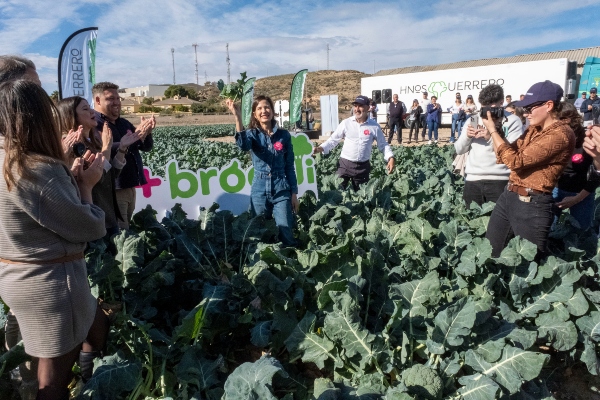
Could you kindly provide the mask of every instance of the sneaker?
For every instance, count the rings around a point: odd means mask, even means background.
[[[454,138],[450,138],[450,142],[449,140],[450,143],[455,143],[455,139]]]
[[[432,140],[429,140],[428,143],[430,146],[432,144]]]
[[[434,143],[437,144],[438,142],[438,140],[435,140]]]

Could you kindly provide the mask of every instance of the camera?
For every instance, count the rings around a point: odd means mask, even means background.
[[[593,124],[599,124],[600,122],[600,104],[592,104],[592,110]]]
[[[86,147],[83,143],[79,142],[77,142],[72,145],[72,149],[73,155],[77,158],[83,157],[86,151]]]
[[[487,119],[487,114],[488,110],[490,112],[493,119],[498,119],[504,117],[504,107],[496,107],[482,106],[480,113],[480,117],[483,119]]]

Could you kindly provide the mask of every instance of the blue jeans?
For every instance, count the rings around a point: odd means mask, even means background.
[[[291,203],[291,193],[287,179],[284,175],[277,177],[272,177],[262,173],[256,173],[253,180],[251,192],[251,210],[254,215],[263,215],[267,218],[273,217],[279,229],[279,240],[287,247],[295,247],[297,243],[293,235],[294,219]]]
[[[456,135],[457,136],[460,135],[460,130],[461,120],[459,119],[459,115],[460,114],[456,113],[452,115],[451,135],[452,140],[453,139],[454,139],[457,131],[459,135]]]
[[[433,130],[435,140],[438,140],[438,130],[439,122],[435,121],[427,121],[428,133],[428,137],[430,141],[432,138],[432,132]]]
[[[594,193],[590,193],[587,197],[580,202],[569,208],[571,216],[579,223],[581,229],[584,230],[588,229],[592,223],[594,212]],[[568,197],[575,196],[579,193],[565,191],[555,187],[552,194],[557,203]],[[559,208],[557,214],[554,220],[554,224],[556,224],[561,211]]]

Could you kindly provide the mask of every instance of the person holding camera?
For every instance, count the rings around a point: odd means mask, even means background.
[[[468,123],[464,125],[463,130],[454,145],[457,155],[468,154],[465,169],[465,182],[463,194],[463,198],[467,206],[474,202],[480,206],[487,202],[496,202],[504,190],[508,182],[510,171],[504,164],[497,164],[492,141],[489,132],[479,124],[479,116],[475,115],[470,118]],[[478,99],[482,107],[493,108],[499,112],[491,114],[495,126],[502,130],[509,143],[512,143],[522,135],[522,123],[518,117],[502,110],[502,104],[504,96],[503,88],[496,84],[491,84],[482,89]]]
[[[92,190],[93,202],[105,212],[105,223],[108,239],[119,232],[118,221],[125,221],[118,210],[115,188],[115,180],[119,175],[126,162],[125,155],[127,148],[140,139],[140,132],[129,132],[121,138],[117,152],[112,156],[113,137],[108,122],[103,123],[101,134],[97,130],[97,124],[94,111],[89,105],[86,99],[78,96],[66,98],[58,102],[57,106],[62,126],[65,131],[69,129],[69,133],[63,132],[63,146],[69,165],[89,151],[93,153],[102,153],[105,159],[104,172],[102,177]],[[109,250],[116,255],[116,249],[110,241]]]
[[[359,185],[368,182],[371,168],[370,159],[372,153],[373,141],[377,141],[377,147],[384,154],[384,158],[387,162],[387,172],[392,174],[395,164],[395,159],[389,144],[385,141],[385,137],[378,123],[368,117],[369,101],[366,96],[358,96],[352,104],[354,115],[342,121],[327,141],[313,149],[313,155],[320,153],[328,154],[343,138],[344,142],[336,174],[343,179],[342,189],[346,189],[350,181],[355,192],[359,190]]]
[[[431,99],[431,103],[427,105],[427,118],[428,136],[429,140],[428,144],[432,144],[432,132],[436,145],[438,142],[438,127],[441,122],[441,118],[442,110],[441,105],[437,103],[437,97],[432,95]]]
[[[524,100],[515,103],[515,106],[524,108],[531,126],[513,144],[508,141],[503,131],[494,120],[490,109],[481,110],[488,116],[482,121],[492,138],[498,162],[504,163],[511,171],[508,184],[498,200],[490,218],[486,235],[492,246],[492,257],[498,257],[512,236],[517,235],[536,244],[538,249],[538,258],[546,254],[548,236],[554,217],[554,200],[552,193],[575,148],[575,136],[567,121],[561,120],[563,89],[557,84],[547,80],[535,84],[528,90]]]
[[[594,123],[594,106],[596,106],[596,115],[600,114],[600,99],[597,94],[597,88],[593,86],[590,90],[590,97],[582,102],[580,110],[583,114],[583,125],[587,127]]]
[[[99,239],[105,235],[104,212],[92,202],[92,189],[101,178],[104,158],[101,153],[91,154],[84,160],[78,158],[72,166],[67,166],[60,141],[61,133],[55,118],[57,111],[46,92],[37,83],[21,80],[0,83],[0,163],[4,180],[0,187],[0,217],[3,227],[0,231],[0,296],[14,314],[19,324],[26,353],[38,359],[38,399],[67,399],[72,367],[82,348],[84,352],[98,352],[105,346],[108,329],[108,320],[98,306],[88,284],[84,250],[87,242]]]
[[[562,210],[569,209],[572,217],[579,223],[580,229],[587,230],[592,224],[594,212],[594,194],[600,182],[588,178],[588,172],[593,162],[593,157],[584,151],[583,146],[584,140],[586,136],[586,130],[582,125],[582,118],[577,109],[573,104],[565,102],[560,117],[561,120],[567,121],[574,132],[576,137],[575,150],[562,174],[559,178],[553,194],[557,207],[557,213],[556,222]]]

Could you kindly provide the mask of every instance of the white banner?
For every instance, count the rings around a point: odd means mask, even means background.
[[[144,173],[148,184],[136,188],[136,207],[135,212],[141,211],[149,204],[158,212],[159,218],[164,216],[176,203],[181,203],[183,210],[187,213],[189,218],[195,219],[199,217],[201,207],[209,208],[214,203],[218,203],[221,210],[228,210],[238,215],[249,209],[251,188],[254,172],[253,167],[245,169],[241,167],[242,163],[237,159],[233,159],[225,166],[219,169],[214,167],[195,171],[180,168],[177,160],[173,159],[169,161],[165,167],[165,178],[154,176],[151,170],[145,166]],[[292,143],[294,151],[296,176],[298,185],[299,197],[307,191],[311,191],[317,196],[316,166],[312,154],[312,145],[307,135],[301,132],[292,135]]]
[[[339,124],[338,105],[338,95],[325,95],[320,97],[321,117],[321,131],[323,136],[330,135],[336,129]],[[349,114],[345,116],[346,119],[349,115]]]
[[[59,95],[60,99],[75,96],[79,96],[85,98],[93,108],[94,103],[91,89],[95,82],[95,68],[96,46],[97,28],[93,27],[80,30],[72,34],[64,43],[59,56],[58,76],[59,82]]]
[[[276,118],[278,125],[278,126],[282,127],[284,126],[284,122],[289,121],[289,101],[287,100],[279,100],[274,103]]]

